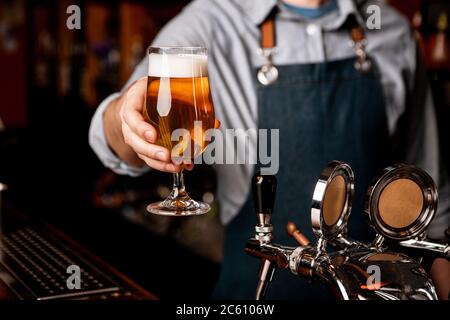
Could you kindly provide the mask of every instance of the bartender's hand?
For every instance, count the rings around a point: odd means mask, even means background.
[[[128,90],[110,104],[105,111],[103,120],[105,137],[108,144],[113,151],[124,161],[129,165],[141,167],[147,165],[156,170],[168,172],[179,172],[183,167],[172,162],[169,150],[165,148],[155,144],[157,133],[154,127],[145,121],[143,117],[143,109],[145,105],[147,77],[140,79],[130,86]],[[191,170],[194,165],[184,165],[184,168]]]

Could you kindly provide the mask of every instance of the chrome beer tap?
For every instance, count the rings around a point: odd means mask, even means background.
[[[269,284],[273,279],[276,269],[287,270],[300,277],[312,278],[327,286],[339,300],[370,300],[377,299],[388,300],[411,299],[424,299],[433,300],[437,298],[431,279],[417,262],[406,255],[388,250],[384,247],[354,241],[347,237],[347,222],[350,214],[354,188],[352,170],[347,164],[333,160],[322,173],[314,191],[311,213],[312,228],[318,239],[314,244],[306,238],[293,222],[287,222],[286,232],[298,242],[299,246],[291,247],[273,243],[273,228],[270,223],[276,191],[276,180],[274,176],[255,175],[252,182],[257,218],[255,237],[248,240],[245,247],[246,253],[261,260],[256,293],[256,300],[263,299]],[[381,279],[372,280],[369,270],[374,268],[380,271]],[[328,253],[326,250],[327,244],[333,245],[338,251]]]
[[[280,267],[277,258],[282,257],[282,253],[277,251],[277,248],[272,248],[271,244],[273,239],[273,227],[271,221],[277,184],[276,177],[272,175],[262,175],[258,173],[253,176],[252,183],[252,191],[257,218],[258,222],[255,227],[255,237],[251,240],[246,248],[247,252],[261,258],[256,291],[256,300],[260,300],[264,298],[268,285],[272,281],[276,268]]]

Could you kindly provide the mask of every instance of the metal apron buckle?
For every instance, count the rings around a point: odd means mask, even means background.
[[[272,61],[272,57],[276,52],[276,46],[271,48],[258,48],[257,53],[261,55],[266,58],[266,63],[258,70],[257,77],[258,81],[263,85],[267,86],[275,82],[278,78],[279,73],[277,68],[273,65]]]
[[[372,68],[372,62],[368,56],[365,48],[367,44],[367,41],[365,37],[363,39],[355,41],[356,40],[352,40],[352,44],[357,57],[357,58],[354,64],[355,69],[358,71],[365,73],[369,72]]]

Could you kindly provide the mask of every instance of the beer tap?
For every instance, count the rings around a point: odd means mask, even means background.
[[[291,255],[296,248],[292,247],[278,245],[273,243],[273,227],[271,223],[275,198],[277,181],[275,176],[271,175],[263,175],[256,173],[252,180],[252,190],[257,218],[257,223],[255,227],[255,238],[249,239],[244,250],[250,255],[261,259],[258,275],[258,281],[256,291],[256,300],[262,300],[266,293],[268,287],[274,276],[276,269],[286,269],[290,266]],[[287,233],[293,237],[299,244],[301,248],[305,247],[311,249],[310,242],[298,229],[293,222],[288,222],[286,229]]]
[[[261,244],[270,243],[273,238],[273,233],[272,235],[273,227],[271,221],[275,199],[277,183],[276,177],[272,175],[262,175],[259,173],[254,175],[252,182],[252,189],[255,211],[256,211],[258,223],[255,227],[256,234],[255,235],[255,239],[259,240]]]
[[[261,248],[265,245],[269,245],[272,241],[273,237],[273,227],[271,223],[270,224],[274,205],[277,182],[275,176],[271,175],[262,175],[258,173],[254,175],[252,182],[252,189],[254,204],[258,222],[255,227],[255,240],[258,241]],[[266,254],[271,255],[270,250],[261,250],[262,255],[260,265],[258,277],[258,282],[256,292],[256,300],[260,300],[264,298],[268,285],[272,281],[276,268],[276,261],[273,260],[273,257],[264,257],[263,251],[266,251]]]
[[[437,299],[436,294],[431,280],[418,262],[404,254],[391,251],[384,247],[356,242],[347,237],[347,221],[349,217],[353,192],[353,172],[347,164],[333,160],[322,173],[314,191],[311,213],[312,228],[318,239],[316,244],[307,239],[293,222],[287,221],[286,232],[299,243],[296,248],[273,243],[273,227],[271,223],[276,189],[276,176],[256,174],[251,181],[257,219],[255,236],[247,241],[245,248],[246,253],[260,260],[256,293],[256,300],[263,299],[270,283],[273,279],[277,269],[286,270],[297,276],[314,279],[328,287],[338,299],[349,300],[360,300]],[[376,266],[382,271],[382,282],[371,283],[367,268]],[[337,251],[327,253],[326,248],[328,243],[336,247]]]

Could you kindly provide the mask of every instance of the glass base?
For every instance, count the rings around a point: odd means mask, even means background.
[[[188,216],[201,215],[208,212],[212,209],[209,204],[202,202],[195,201],[189,198],[184,200],[176,199],[167,199],[163,201],[159,202],[153,203],[147,206],[147,212],[154,214],[168,216]]]
[[[159,202],[153,203],[147,206],[147,211],[153,214],[168,216],[188,216],[201,215],[208,212],[212,209],[209,204],[192,200],[187,193],[185,189],[184,182],[183,174],[182,171],[178,173],[174,173],[174,181],[173,188],[168,198],[163,201]]]

